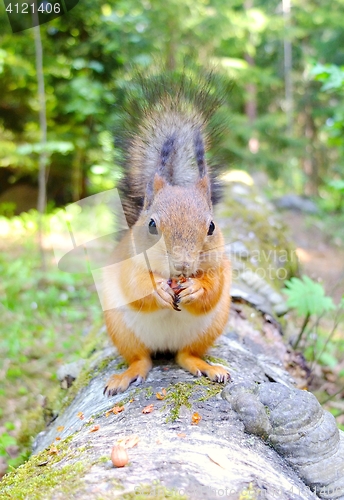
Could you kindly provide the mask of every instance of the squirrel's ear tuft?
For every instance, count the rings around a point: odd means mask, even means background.
[[[153,201],[155,195],[167,184],[164,178],[160,176],[160,175],[156,173],[153,178],[148,184],[147,186],[145,200],[143,209],[146,210],[150,207]]]
[[[210,208],[212,206],[211,197],[211,188],[209,178],[210,177],[206,176],[197,181],[196,186],[202,193],[207,200]]]
[[[195,136],[194,140],[194,144],[196,160],[199,171],[199,175],[201,179],[205,177],[207,173],[207,170],[205,158],[205,153],[204,144],[201,132],[200,130],[197,130]]]

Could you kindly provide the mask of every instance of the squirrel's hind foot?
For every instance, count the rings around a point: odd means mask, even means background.
[[[228,370],[221,366],[217,365],[210,365],[205,361],[198,357],[190,354],[186,352],[179,352],[177,355],[176,360],[179,365],[190,372],[194,375],[198,377],[203,375],[208,377],[212,381],[220,383],[225,383],[230,382],[231,378]]]
[[[106,385],[104,389],[103,394],[110,397],[123,392],[132,384],[136,385],[136,386],[144,382],[146,377],[152,366],[151,359],[143,360],[136,361],[129,365],[131,366],[121,374],[115,374],[111,376]]]

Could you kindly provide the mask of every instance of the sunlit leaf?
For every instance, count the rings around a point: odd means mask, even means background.
[[[288,296],[287,303],[288,306],[295,309],[299,316],[316,315],[320,315],[325,312],[335,309],[335,306],[331,297],[325,295],[325,290],[321,284],[314,281],[309,277],[304,275],[301,279],[294,277],[285,282],[285,286],[284,293]]]

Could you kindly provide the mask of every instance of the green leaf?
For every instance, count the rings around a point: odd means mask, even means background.
[[[7,452],[6,451],[6,450],[9,446],[13,446],[17,444],[17,442],[15,438],[6,433],[3,433],[0,437],[0,456],[5,456]]]
[[[285,282],[286,289],[284,291],[288,297],[287,304],[290,308],[294,308],[299,316],[316,315],[320,315],[325,312],[335,309],[335,306],[331,297],[325,296],[325,291],[322,285],[314,281],[307,276],[303,275],[301,279],[294,277]]]
[[[322,365],[327,366],[331,368],[333,368],[338,365],[338,360],[331,354],[327,352],[323,352],[320,357],[319,360]]]
[[[322,91],[325,91],[342,89],[344,85],[344,72],[342,68],[335,65],[325,65],[318,64],[312,69],[311,74],[314,75],[316,80],[323,82]]]
[[[344,180],[338,179],[337,179],[329,182],[328,185],[338,191],[344,192]]]

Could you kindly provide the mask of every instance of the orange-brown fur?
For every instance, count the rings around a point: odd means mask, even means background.
[[[144,171],[147,156],[147,171],[152,169],[159,159],[159,148],[162,148],[161,159],[169,173],[165,175],[162,167],[157,164],[157,170],[147,191],[143,208],[131,230],[123,239],[116,250],[115,262],[120,262],[114,275],[110,268],[104,270],[105,284],[104,290],[105,302],[108,306],[105,315],[108,332],[119,352],[129,364],[129,368],[121,374],[112,375],[103,391],[109,395],[124,391],[133,381],[145,379],[152,366],[151,356],[159,345],[159,350],[168,349],[170,340],[154,321],[160,317],[168,335],[175,335],[177,364],[197,376],[203,374],[214,380],[225,382],[229,377],[227,370],[220,366],[213,366],[202,359],[208,349],[223,331],[228,318],[230,303],[230,264],[224,253],[224,241],[220,229],[215,225],[215,230],[209,231],[213,222],[210,181],[202,154],[202,144],[197,134],[198,146],[195,156],[199,170],[199,179],[192,169],[195,131],[202,128],[202,117],[196,113],[182,116],[175,110],[169,126],[169,108],[164,110],[162,131],[157,144],[147,144],[147,137],[137,138],[132,142],[133,172]],[[159,135],[159,113],[154,113],[146,119],[151,120],[154,133],[149,133],[150,140]],[[183,279],[177,294],[169,285],[169,279],[179,280],[182,275]],[[176,174],[183,176],[179,183],[170,173],[177,161]],[[149,227],[152,219],[158,231],[156,238],[150,231]],[[116,302],[116,295],[121,296],[121,307],[111,309]],[[183,153],[185,157],[185,165],[191,172],[189,177],[183,171]],[[131,260],[138,254],[144,254],[146,260]],[[185,336],[177,330],[182,329],[185,321]],[[183,134],[179,132],[178,121],[180,121]],[[145,129],[150,126],[146,122]]]
[[[206,275],[201,278],[193,279],[203,291],[201,298],[184,305],[185,309],[196,315],[208,312],[221,302],[221,307],[210,327],[205,331],[200,333],[198,340],[185,347],[176,354],[176,361],[180,366],[197,376],[204,374],[212,380],[225,380],[228,375],[227,371],[224,367],[210,365],[201,359],[224,329],[228,318],[230,302],[229,288],[230,274],[230,264],[228,260],[224,259],[219,269],[209,277]],[[147,348],[127,326],[120,310],[113,309],[105,312],[106,325],[110,336],[118,351],[130,366],[124,373],[113,375],[107,383],[107,391],[122,392],[130,385],[131,381],[139,377],[145,379],[152,366],[151,359],[151,352]],[[149,290],[152,285],[152,276],[145,272],[140,272],[139,270],[129,269],[130,264],[128,260],[123,265],[122,282],[123,286],[127,293],[128,300],[130,300],[130,289],[124,285],[130,271],[136,274],[136,286],[144,290]],[[132,302],[129,307],[142,313],[148,314],[159,309],[159,304],[156,299],[156,294],[150,294],[139,300]],[[178,314],[177,310],[172,314]]]

